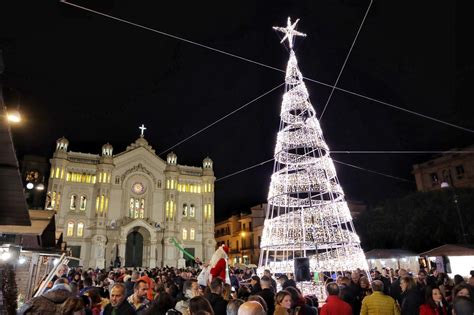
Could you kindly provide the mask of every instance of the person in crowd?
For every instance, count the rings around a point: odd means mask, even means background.
[[[289,279],[287,275],[283,274],[277,279],[279,282],[283,290],[284,290],[288,287],[296,287],[296,283],[293,279]]]
[[[89,307],[92,315],[100,315],[102,311],[102,299],[99,294],[98,290],[95,289],[89,290],[84,294],[89,297],[91,303]]]
[[[184,315],[189,315],[189,301],[194,297],[199,295],[199,286],[197,280],[193,279],[189,279],[184,282],[183,287],[183,298],[176,303],[175,309],[180,312]]]
[[[362,304],[362,300],[367,296],[372,294],[372,288],[370,287],[370,283],[367,277],[366,276],[362,276],[359,281],[360,290],[359,293],[358,299]]]
[[[131,315],[136,313],[132,306],[126,301],[126,290],[125,286],[121,283],[117,283],[112,286],[110,293],[110,303],[105,306],[103,313],[103,315]]]
[[[469,298],[461,296],[454,298],[453,307],[453,315],[470,315],[474,314],[474,304]]]
[[[233,299],[228,302],[226,310],[226,315],[237,315],[239,307],[244,303],[245,303],[245,301],[240,299]]]
[[[256,301],[247,301],[240,306],[238,310],[238,315],[265,315],[267,314],[264,309],[262,305]]]
[[[425,294],[428,286],[427,273],[424,269],[420,269],[418,273],[418,275],[416,279],[416,286],[420,299],[421,303],[424,303],[425,299]]]
[[[225,314],[226,310],[227,302],[223,299],[222,294],[224,286],[224,281],[221,277],[216,277],[212,279],[212,280],[209,287],[210,291],[209,293],[204,296],[209,302],[215,314]]]
[[[167,311],[173,308],[174,304],[174,300],[170,295],[163,291],[162,293],[158,295],[152,303],[150,303],[150,307],[145,311],[145,315],[166,315]]]
[[[388,278],[383,276],[382,275],[378,270],[374,270],[373,275],[373,279],[382,281],[384,285],[384,294],[388,295],[390,290],[391,284]]]
[[[254,275],[253,277],[252,275],[250,282],[251,290],[251,294],[255,294],[260,291],[262,290],[260,282],[260,277],[256,275]]]
[[[261,291],[257,292],[256,294],[262,297],[265,301],[267,305],[269,314],[273,314],[275,306],[275,296],[272,285],[272,279],[265,275],[260,279]]]
[[[401,308],[401,313],[404,315],[417,315],[419,312],[419,308],[421,304],[419,293],[416,286],[415,280],[411,276],[401,277],[400,285],[402,292],[401,297],[402,301],[400,306]]]
[[[384,289],[384,283],[380,280],[374,280],[372,283],[372,287],[373,293],[369,296],[365,297],[362,302],[361,311],[360,315],[378,314],[391,315],[400,315],[399,309],[394,299],[391,297],[383,293]]]
[[[147,299],[150,301],[153,300],[154,296],[153,294],[154,282],[149,276],[147,272],[145,272],[145,271],[141,273],[141,277],[137,280],[142,280],[146,282],[148,285],[147,295]]]
[[[398,278],[393,282],[392,283],[389,290],[390,294],[390,296],[396,300],[399,305],[401,305],[402,301],[401,294],[402,293],[400,285],[401,278],[404,277],[409,276],[407,270],[403,269],[399,269],[398,272]]]
[[[54,283],[53,287],[49,290],[39,296],[34,298],[28,302],[23,305],[18,312],[18,314],[32,314],[53,315],[60,314],[60,309],[63,303],[70,297],[72,297],[71,290],[67,278],[58,278]]]
[[[231,284],[230,280],[230,276],[228,270],[228,257],[229,247],[224,244],[222,244],[216,251],[211,258],[210,263],[210,281],[216,277],[220,277],[226,283]]]
[[[357,298],[359,290],[354,289],[354,288],[351,284],[351,279],[346,276],[342,276],[340,282],[341,284],[339,285],[340,289],[340,296],[342,300],[348,303],[351,307],[351,309],[355,311],[354,314],[359,314],[361,305],[360,304]]]
[[[452,291],[454,287],[454,283],[453,280],[446,274],[442,272],[438,273],[437,283],[437,287],[439,287],[443,295],[450,304],[452,301]]]
[[[268,277],[271,281],[271,286],[273,293],[276,293],[277,291],[277,284],[275,279],[273,279],[271,272],[269,269],[265,269],[264,272],[264,276]]]
[[[474,295],[472,291],[471,286],[466,283],[462,283],[454,287],[453,292],[453,299],[455,299],[457,297],[462,296],[466,297],[470,299],[474,302]]]
[[[251,294],[250,290],[248,286],[241,286],[238,291],[237,294],[237,296],[238,298],[243,300],[246,301],[247,299]]]
[[[60,311],[61,312],[57,314],[68,315],[85,315],[86,313],[85,307],[82,299],[77,297],[69,297],[61,306]]]
[[[330,283],[326,285],[326,289],[328,296],[325,304],[321,307],[320,315],[349,315],[353,314],[352,311],[352,307],[347,303],[338,297],[340,292],[339,287],[336,283]]]
[[[141,315],[145,313],[144,311],[149,307],[150,302],[147,298],[147,293],[149,289],[148,284],[145,280],[137,280],[139,281],[135,282],[134,289],[134,293],[130,296],[127,298],[127,302],[132,306],[135,311],[137,315]]]
[[[226,306],[223,311],[223,312],[218,313],[214,312],[214,310],[209,301],[205,298],[201,296],[195,296],[197,297],[193,297],[190,301],[189,306],[190,315],[197,315],[199,311],[203,311],[208,313],[212,315],[215,315],[226,314]],[[212,280],[214,281],[215,279],[219,279],[221,278],[216,278]],[[212,286],[212,281],[211,284]],[[218,310],[221,311],[223,310]]]
[[[288,291],[284,290],[277,292],[275,299],[275,310],[273,314],[276,315],[286,315],[290,314],[292,306],[292,299],[291,295]]]
[[[125,279],[125,276],[124,278],[124,282],[126,289],[126,294],[127,298],[133,294],[134,292],[134,286],[138,279],[139,279],[139,275],[138,271],[134,270],[131,275],[130,278]]]
[[[265,301],[261,296],[257,295],[252,295],[246,300],[249,301],[255,301],[259,303],[263,308],[265,312],[265,313],[269,313],[268,311],[268,307],[266,302]]]
[[[465,283],[465,281],[463,277],[461,275],[457,274],[454,277],[454,286],[456,286],[460,284]]]
[[[447,304],[439,288],[435,288],[427,287],[425,297],[425,303],[420,306],[419,311],[419,315],[447,315],[451,313],[448,311]]]
[[[290,294],[292,298],[292,310],[293,314],[298,315],[317,315],[317,310],[314,309],[306,304],[306,300],[298,289],[294,287],[287,287],[286,289]]]

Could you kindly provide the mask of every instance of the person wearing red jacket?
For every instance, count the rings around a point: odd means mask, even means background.
[[[224,243],[216,251],[213,255],[210,261],[210,272],[209,279],[208,283],[210,283],[213,278],[220,277],[226,284],[231,284],[230,279],[228,267],[228,256],[227,256],[229,249]]]
[[[326,302],[322,307],[319,314],[322,315],[352,315],[352,307],[346,302],[339,298],[340,291],[337,283],[332,282],[326,285],[326,289],[328,296]]]
[[[419,315],[448,315],[448,311],[446,307],[447,303],[444,299],[442,294],[439,288],[435,287],[435,288],[428,287],[426,291],[425,299],[425,303],[420,306],[420,310]]]

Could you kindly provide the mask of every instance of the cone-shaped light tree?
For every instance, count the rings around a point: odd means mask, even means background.
[[[285,78],[286,83],[280,113],[281,120],[274,154],[275,162],[268,197],[268,206],[261,243],[259,267],[271,270],[275,273],[294,273],[294,261],[298,258],[309,258],[310,272],[326,273],[359,269],[367,270],[367,263],[361,247],[359,238],[355,231],[350,213],[345,199],[343,190],[339,183],[334,164],[311,102],[293,50],[293,37],[306,35],[295,30],[298,19],[293,25],[289,17],[287,27],[273,27],[285,34],[283,41],[288,40],[290,55]]]

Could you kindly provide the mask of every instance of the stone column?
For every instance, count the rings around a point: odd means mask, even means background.
[[[157,267],[157,259],[156,255],[157,249],[157,244],[156,240],[150,243],[150,249],[149,262],[148,264],[150,268],[154,268]]]

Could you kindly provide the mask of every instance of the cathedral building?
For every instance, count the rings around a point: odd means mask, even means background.
[[[74,256],[80,258],[83,267],[104,268],[113,263],[125,266],[159,267],[164,266],[184,266],[186,257],[178,248],[182,248],[192,255],[206,261],[210,259],[215,250],[214,227],[214,182],[213,163],[210,158],[204,158],[202,167],[178,165],[176,153],[169,153],[166,162],[162,160],[144,138],[143,127],[140,137],[123,152],[114,155],[112,144],[104,144],[100,155],[68,151],[69,141],[63,137],[57,140],[56,149],[51,160],[51,171],[47,190],[46,209],[56,211],[56,225]]]

